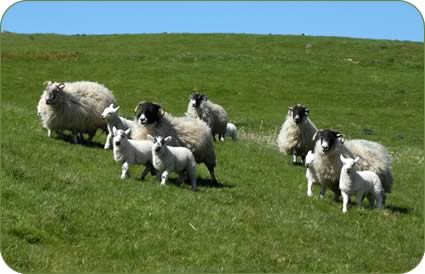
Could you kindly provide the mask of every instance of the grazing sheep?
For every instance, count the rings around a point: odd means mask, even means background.
[[[130,128],[134,128],[136,125],[135,121],[129,120],[118,115],[119,106],[115,108],[114,107],[112,103],[111,105],[105,108],[102,114],[102,119],[106,119],[108,131],[108,133],[104,147],[104,149],[108,149],[112,148],[113,144],[112,142],[113,136],[112,128],[114,127],[118,129],[126,130]]]
[[[224,108],[217,104],[215,104],[208,100],[207,96],[198,93],[194,93],[189,97],[189,101],[187,109],[186,115],[193,118],[198,118],[206,122],[211,129],[211,133],[215,142],[215,135],[218,134],[219,140],[224,140],[224,136],[229,118],[227,113]]]
[[[237,141],[237,127],[232,123],[227,123],[226,128],[226,130],[224,134],[225,138],[227,136],[230,136],[234,142]]]
[[[66,130],[71,131],[74,143],[78,143],[77,134],[88,133],[89,138],[91,142],[98,128],[105,130],[107,129],[106,122],[102,119],[101,114],[104,109],[111,104],[115,104],[116,101],[111,91],[104,86],[98,83],[85,81],[60,83],[47,81],[45,89],[39,101],[37,108],[38,113],[43,125],[48,131],[48,136],[51,136],[52,131],[60,133]]]
[[[342,164],[340,159],[340,155],[352,158],[361,157],[357,165],[360,171],[369,170],[375,172],[381,179],[385,192],[390,192],[392,183],[391,166],[391,158],[385,147],[375,142],[363,140],[353,140],[347,141],[344,145],[344,137],[339,132],[327,129],[317,131],[314,137],[316,141],[314,149],[315,153],[315,158],[313,162],[313,167],[316,172],[316,175],[325,191],[328,186],[335,194],[335,199],[338,200],[340,194],[339,185],[339,181]]]
[[[124,179],[130,176],[129,171],[129,166],[135,164],[141,164],[145,166],[145,168],[141,175],[141,179],[142,181],[150,170],[153,176],[155,173],[152,163],[152,142],[148,141],[136,141],[128,139],[131,129],[123,130],[112,127],[113,139],[113,155],[116,162],[122,163],[122,170],[121,179]]]
[[[311,197],[313,196],[312,187],[313,183],[317,183],[320,184],[315,171],[312,165],[313,163],[314,158],[314,154],[310,149],[307,154],[305,158],[306,173],[305,176],[307,180],[307,196]],[[322,186],[321,189],[320,196],[322,199],[323,195],[322,193],[323,189]]]
[[[148,139],[147,135],[158,136],[171,136],[172,138],[168,145],[171,146],[182,146],[191,150],[197,163],[205,163],[208,169],[214,183],[217,184],[214,170],[216,163],[214,144],[210,129],[203,120],[186,117],[175,117],[163,111],[160,105],[149,102],[140,102],[135,109],[137,126],[133,131],[132,138],[138,140],[144,140]]]
[[[159,173],[157,174],[161,176],[161,186],[164,186],[168,178],[169,173],[174,172],[179,173],[178,181],[181,181],[184,176],[185,171],[192,185],[192,190],[196,191],[197,184],[196,177],[196,162],[194,157],[192,153],[188,148],[184,147],[171,147],[167,145],[172,139],[171,135],[165,138],[158,136],[154,137],[148,134],[148,138],[153,142],[152,150],[152,154],[153,166]]]
[[[340,159],[343,164],[342,168],[339,182],[339,186],[343,199],[343,213],[347,212],[347,207],[349,200],[350,195],[356,195],[356,203],[360,206],[365,195],[368,198],[371,209],[375,207],[375,200],[378,208],[383,208],[384,190],[381,181],[379,177],[375,172],[369,171],[356,171],[355,164],[359,161],[360,157],[356,157],[354,160],[351,158],[346,158],[342,155],[340,155]]]
[[[277,143],[280,151],[285,155],[291,154],[293,164],[297,164],[297,156],[301,156],[301,159],[304,164],[306,154],[309,150],[313,149],[314,145],[313,137],[317,129],[316,127],[309,118],[309,109],[304,106],[298,104],[292,107],[288,107],[288,113],[277,138]]]

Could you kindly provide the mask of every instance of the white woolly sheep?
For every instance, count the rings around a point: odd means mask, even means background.
[[[172,139],[171,135],[165,138],[161,136],[154,136],[148,135],[148,138],[153,142],[152,151],[152,159],[154,168],[158,171],[158,176],[161,176],[161,186],[164,186],[168,178],[170,172],[175,172],[179,174],[178,181],[180,182],[183,178],[186,171],[187,175],[192,185],[192,190],[196,191],[197,184],[196,177],[196,162],[194,157],[192,153],[188,148],[184,147],[170,147],[167,145]]]
[[[313,195],[312,189],[312,185],[315,183],[320,184],[320,183],[316,175],[316,173],[312,165],[314,160],[314,153],[310,150],[309,150],[305,158],[306,173],[305,176],[307,180],[307,196],[312,197]],[[322,198],[322,194],[323,188],[321,187],[320,197]]]
[[[204,121],[211,129],[211,133],[215,142],[215,135],[218,134],[219,140],[223,141],[226,128],[229,119],[227,113],[223,107],[208,100],[208,96],[197,93],[193,93],[189,98],[189,101],[187,109],[186,115],[193,118],[198,118]]]
[[[297,156],[300,156],[303,163],[306,155],[309,150],[313,149],[314,145],[313,137],[317,129],[316,127],[309,118],[309,109],[299,104],[292,107],[288,107],[288,113],[279,133],[277,139],[277,144],[280,152],[281,152],[285,155],[292,155],[292,160],[293,164],[297,164]]]
[[[66,130],[71,131],[74,143],[78,143],[77,134],[88,133],[89,137],[88,141],[92,141],[97,129],[102,129],[106,132],[106,122],[102,119],[101,114],[104,109],[111,104],[115,104],[116,101],[111,91],[104,86],[98,83],[86,81],[60,83],[47,81],[45,89],[38,103],[37,110],[41,119],[44,128],[48,129],[48,136],[51,136],[52,131],[60,133]]]
[[[359,161],[360,157],[356,157],[354,160],[351,158],[346,158],[342,155],[340,155],[340,159],[343,164],[340,177],[339,184],[343,200],[343,213],[347,212],[347,208],[349,200],[350,195],[356,195],[356,203],[360,206],[365,195],[368,198],[370,207],[374,209],[376,200],[378,208],[383,208],[384,190],[380,179],[378,175],[371,171],[357,171],[355,165]]]
[[[111,105],[105,108],[102,114],[102,118],[106,120],[107,124],[108,133],[104,147],[104,149],[108,149],[112,148],[113,144],[112,142],[113,136],[112,128],[114,127],[118,129],[126,130],[130,128],[134,128],[137,124],[133,121],[119,116],[118,111],[120,107],[119,106],[115,108],[113,104],[111,104]]]
[[[197,163],[204,163],[208,169],[214,184],[218,184],[214,173],[214,169],[216,165],[216,159],[213,140],[210,129],[205,122],[199,119],[195,119],[188,117],[175,117],[163,111],[160,105],[149,102],[140,102],[135,109],[137,125],[132,134],[132,138],[138,140],[144,140],[148,139],[147,135],[158,136],[171,136],[173,140],[167,145],[172,146],[182,146],[191,150]]]
[[[351,158],[360,157],[357,167],[359,171],[369,170],[375,172],[381,179],[385,192],[390,192],[392,183],[391,166],[391,158],[385,147],[375,142],[364,140],[351,140],[344,143],[344,137],[339,132],[327,129],[317,131],[314,137],[316,141],[314,149],[315,155],[313,165],[316,175],[325,191],[328,186],[335,194],[335,199],[338,200],[340,194],[339,185],[339,181],[342,165],[340,155]]]
[[[142,181],[150,170],[152,174],[156,174],[152,164],[152,142],[148,141],[136,141],[128,139],[131,129],[123,130],[112,127],[113,139],[113,152],[114,160],[122,164],[122,170],[121,179],[124,179],[130,176],[129,167],[134,164],[140,164],[146,166],[141,175],[141,179]]]
[[[234,142],[237,141],[237,127],[232,123],[227,123],[226,128],[225,134],[224,135],[225,137],[230,136]]]

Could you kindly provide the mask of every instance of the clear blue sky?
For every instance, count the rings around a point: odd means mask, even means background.
[[[14,5],[4,14],[1,29],[21,33],[100,34],[125,33],[158,33],[162,32],[177,33],[187,32],[192,33],[220,33],[297,34],[367,38],[399,40],[424,41],[424,27],[421,15],[414,7],[404,2],[22,2]]]

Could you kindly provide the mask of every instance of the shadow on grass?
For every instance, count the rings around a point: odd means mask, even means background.
[[[413,210],[413,208],[408,208],[391,205],[387,205],[389,206],[385,206],[384,209],[391,211],[393,213],[404,214],[408,214],[412,212]]]
[[[59,140],[72,144],[79,145],[90,148],[104,148],[104,144],[94,141],[90,142],[86,140],[81,141],[81,139],[78,144],[75,144],[73,140],[71,135],[58,135],[54,138],[57,140]]]
[[[197,187],[214,188],[231,188],[235,187],[233,185],[218,183],[214,182],[210,179],[205,179],[197,177]],[[177,180],[177,178],[170,178],[167,180],[167,184],[171,184],[175,186],[180,187],[184,184],[190,186],[191,186],[191,183],[187,180],[186,180],[183,182],[179,183]]]

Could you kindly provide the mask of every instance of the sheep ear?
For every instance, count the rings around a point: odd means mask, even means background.
[[[112,128],[113,135],[114,134],[115,135],[117,130],[115,126]]]
[[[120,106],[117,106],[114,110],[115,112],[119,110]]]
[[[288,107],[288,110],[293,111],[293,107]]]
[[[314,134],[312,139],[314,143],[316,141],[319,134],[321,130],[317,130]]]
[[[43,84],[43,85],[48,86],[52,84],[52,81],[48,80],[49,81],[45,81]]]
[[[57,85],[57,87],[59,90],[63,90],[65,86],[65,84],[63,83],[61,83]]]
[[[165,112],[161,107],[159,110],[159,113],[161,117],[164,116]]]
[[[340,154],[340,159],[342,163],[345,163],[345,159],[346,160],[342,154]]]
[[[111,103],[109,107],[111,108],[115,107],[114,106],[113,102],[112,105]]]
[[[154,142],[154,139],[152,135],[148,134],[147,137],[150,141]]]
[[[204,101],[208,101],[208,97],[205,95],[204,94],[203,99]]]
[[[305,112],[306,116],[309,116],[309,111],[311,111],[307,108],[306,107]]]
[[[354,160],[355,164],[356,163],[361,159],[358,157],[356,157]]]
[[[169,143],[172,139],[172,137],[170,136],[167,137],[163,140],[167,143]]]
[[[125,130],[125,134],[128,136],[129,136],[131,132],[131,128],[127,128],[129,129]]]
[[[339,133],[337,133],[336,137],[338,138],[341,144],[343,144],[345,141],[345,139],[343,135]]]

